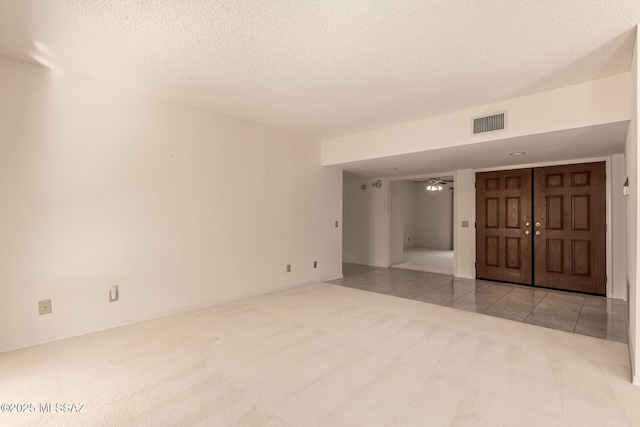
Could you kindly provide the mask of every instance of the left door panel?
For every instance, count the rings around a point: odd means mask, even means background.
[[[516,170],[476,173],[476,273],[478,278],[532,285],[532,246],[531,231],[532,169],[519,169]]]

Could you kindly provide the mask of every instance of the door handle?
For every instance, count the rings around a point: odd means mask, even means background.
[[[536,227],[540,227],[541,225],[541,223],[540,222],[536,222],[535,225]]]
[[[525,230],[524,234],[526,235],[530,235],[531,232],[529,230]]]
[[[541,231],[537,230],[536,232],[535,230],[535,235],[538,236],[541,234]]]

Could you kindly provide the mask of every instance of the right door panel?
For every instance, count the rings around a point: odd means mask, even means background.
[[[534,243],[534,285],[598,294],[606,294],[606,225],[605,221],[606,203],[606,178],[604,162],[537,168],[534,169],[534,215],[532,228]]]

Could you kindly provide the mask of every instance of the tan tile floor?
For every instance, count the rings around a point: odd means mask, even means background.
[[[329,283],[436,304],[559,330],[610,340],[627,343],[626,301],[574,293],[480,280],[463,279],[435,273],[397,269],[391,269],[344,263],[343,268],[344,278],[331,281]]]

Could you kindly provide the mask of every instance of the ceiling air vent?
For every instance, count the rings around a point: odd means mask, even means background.
[[[506,112],[502,112],[500,113],[492,114],[492,115],[476,117],[472,119],[472,135],[484,133],[497,131],[501,131],[506,129]]]

